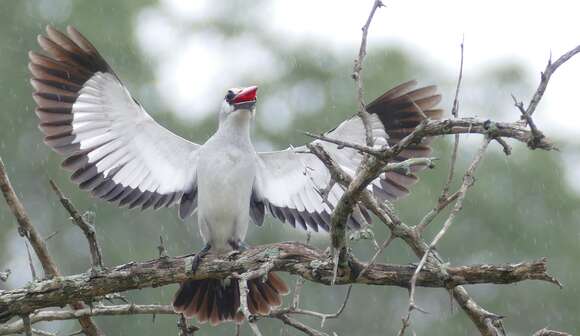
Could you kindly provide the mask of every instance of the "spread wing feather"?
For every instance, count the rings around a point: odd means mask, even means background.
[[[94,46],[74,28],[68,26],[67,35],[49,26],[46,36],[39,35],[38,42],[46,55],[30,52],[29,68],[32,74],[31,83],[35,90],[33,97],[37,105],[35,111],[40,121],[39,128],[45,134],[44,142],[59,154],[66,156],[62,166],[72,172],[72,181],[95,196],[121,206],[148,208],[168,207],[179,201],[184,193],[190,195],[186,200],[193,201],[191,195],[194,191],[196,151],[199,146],[172,133],[158,124],[132,96]],[[191,213],[190,206],[185,209]]]
[[[316,156],[306,153],[307,148],[303,146],[281,151],[258,153],[259,167],[252,202],[252,209],[266,209],[275,217],[296,227],[317,231],[321,228],[327,231],[330,225],[330,215],[344,191],[339,185],[335,184],[330,191],[325,201],[321,195],[330,182],[330,174],[326,167]],[[435,108],[441,99],[434,85],[415,89],[416,81],[408,81],[388,91],[367,106],[371,124],[375,145],[393,145],[411,132],[422,120],[421,111],[431,119],[439,119],[444,111]],[[393,201],[407,195],[410,187],[419,180],[415,173],[426,167],[414,167],[409,175],[392,172],[380,175],[368,188],[380,200]],[[365,144],[365,131],[361,119],[355,116],[343,122],[335,129],[324,134],[328,137],[358,144]],[[316,140],[336,161],[347,172],[353,175],[362,158],[358,151],[348,148],[342,148],[330,143]],[[415,157],[427,157],[431,154],[430,139],[425,139],[421,143],[411,145],[394,160],[399,161]],[[359,228],[369,221],[370,217],[365,209],[359,208],[348,220],[349,228]],[[259,223],[259,218],[254,220]]]

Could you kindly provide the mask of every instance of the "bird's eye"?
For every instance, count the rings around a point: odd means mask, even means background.
[[[225,97],[226,100],[228,101],[232,100],[235,96],[235,94],[232,90],[228,90],[228,92],[226,96]]]

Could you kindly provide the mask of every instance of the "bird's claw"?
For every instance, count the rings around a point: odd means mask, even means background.
[[[247,250],[249,249],[249,245],[243,241],[239,240],[229,240],[228,242],[232,248],[233,249],[236,251],[242,252]]]
[[[192,273],[195,273],[201,262],[201,261],[205,255],[206,256],[211,248],[211,244],[207,244],[193,257],[192,264],[192,268],[191,266]]]

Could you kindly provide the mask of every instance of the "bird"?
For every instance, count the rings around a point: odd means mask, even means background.
[[[29,51],[32,88],[40,129],[44,135],[44,143],[57,153],[65,157],[61,166],[72,173],[70,180],[96,198],[127,208],[150,209],[177,207],[178,216],[183,220],[195,215],[205,246],[195,255],[192,267],[193,272],[207,254],[218,255],[246,249],[245,237],[251,222],[261,227],[267,214],[296,228],[311,231],[329,231],[331,214],[345,189],[333,182],[328,168],[304,146],[291,146],[287,149],[267,152],[257,152],[251,140],[251,126],[256,114],[258,86],[251,86],[228,89],[217,111],[219,123],[216,132],[201,145],[178,136],[157,123],[130,92],[93,44],[74,27],[68,26],[65,33],[47,25],[46,35],[38,35],[38,43],[43,52]],[[409,134],[426,118],[439,119],[444,111],[436,107],[442,98],[434,85],[417,88],[417,81],[411,80],[390,89],[367,105],[368,119],[375,148],[392,146]],[[174,312],[214,325],[226,321],[241,322],[244,317],[240,311],[240,296],[237,278],[219,279],[187,280],[182,283],[173,300]],[[247,305],[251,314],[266,314],[282,303],[282,296],[288,293],[288,287],[278,275],[271,272],[263,278],[248,281]],[[418,181],[417,173],[427,166],[413,166],[408,172],[394,171],[385,172],[370,183],[368,190],[381,202],[394,201],[408,194],[409,188]],[[312,143],[321,146],[346,173],[354,175],[363,157],[357,150],[316,139]],[[325,134],[326,137],[362,145],[366,144],[363,120],[356,113]],[[409,146],[392,160],[398,162],[417,157],[428,157],[431,153],[431,137]],[[348,217],[347,226],[353,230],[364,229],[372,219],[362,204]]]

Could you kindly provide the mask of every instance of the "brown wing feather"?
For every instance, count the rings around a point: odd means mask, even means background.
[[[387,142],[392,146],[411,133],[419,124],[425,116],[432,119],[442,118],[443,110],[434,108],[441,100],[441,95],[437,93],[437,86],[429,86],[417,89],[412,89],[417,85],[416,81],[408,81],[388,91],[367,105],[367,111],[378,116],[389,137]],[[381,176],[381,187],[390,195],[389,199],[396,199],[404,196],[409,193],[409,187],[418,182],[418,177],[413,174],[426,167],[413,167],[409,175],[392,172]],[[425,138],[421,144],[413,144],[403,151],[399,155],[394,161],[402,161],[410,158],[421,157],[428,157],[431,153],[430,138]]]

